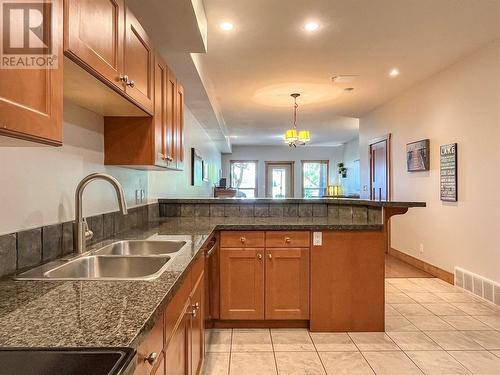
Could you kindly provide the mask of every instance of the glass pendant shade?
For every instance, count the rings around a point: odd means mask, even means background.
[[[289,142],[291,141],[295,141],[298,139],[297,132],[295,129],[288,129],[285,134],[285,141]]]
[[[310,140],[310,132],[307,130],[300,130],[298,134],[298,140],[302,142],[309,142]]]

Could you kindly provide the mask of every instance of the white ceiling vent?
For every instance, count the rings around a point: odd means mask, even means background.
[[[332,77],[332,82],[335,84],[347,84],[351,83],[358,77],[360,77],[357,75],[336,75]]]

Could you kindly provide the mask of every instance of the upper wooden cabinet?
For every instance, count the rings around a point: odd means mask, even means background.
[[[90,69],[102,79],[123,91],[123,83],[119,80],[123,72],[123,51],[125,15],[125,8],[123,0],[65,0],[64,45],[65,53],[87,69]]]
[[[174,157],[176,164],[176,168],[180,170],[184,170],[184,161],[185,157],[184,152],[184,89],[180,82],[176,80],[176,114],[174,143],[175,153]]]
[[[57,57],[58,69],[0,69],[0,135],[52,145],[60,146],[62,142],[63,84],[63,52],[62,27],[63,11],[62,0],[52,1],[53,16],[58,20],[53,31],[53,47],[52,51]],[[0,144],[17,144],[6,138],[0,137]]]
[[[154,54],[152,44],[147,34],[131,11],[125,7],[123,0],[65,0],[64,21],[64,51],[67,56],[110,87],[126,97],[149,114],[153,114],[153,105],[154,89],[153,84]]]
[[[121,79],[124,83],[126,92],[130,97],[144,108],[151,112],[153,109],[153,71],[154,55],[152,43],[147,34],[131,11],[127,7],[126,11],[124,57],[124,72]]]
[[[140,169],[161,168],[178,169],[179,152],[175,151],[176,144],[183,141],[177,140],[183,137],[183,131],[178,128],[179,117],[183,123],[183,113],[179,113],[179,108],[177,104],[177,81],[163,59],[157,53],[154,64],[154,117],[105,117],[105,126],[104,130],[105,142],[105,164],[129,166]]]

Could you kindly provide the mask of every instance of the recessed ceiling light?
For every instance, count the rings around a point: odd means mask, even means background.
[[[304,27],[306,31],[310,32],[314,32],[315,31],[319,28],[319,24],[316,22],[307,22]]]
[[[390,70],[389,75],[389,76],[394,77],[398,76],[400,73],[398,69],[396,68],[394,68]]]
[[[221,22],[219,26],[221,30],[225,31],[229,31],[233,29],[234,27],[234,25],[232,23],[228,22]]]

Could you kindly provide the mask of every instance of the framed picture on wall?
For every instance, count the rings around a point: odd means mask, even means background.
[[[407,171],[409,172],[428,171],[430,167],[430,162],[429,158],[430,152],[430,140],[428,139],[418,141],[406,144],[406,149]]]
[[[442,201],[455,202],[458,200],[458,156],[457,158],[458,150],[458,146],[456,142],[451,144],[443,145],[440,148],[440,198]]]
[[[196,150],[195,148],[191,148],[191,158],[192,156],[191,165],[191,184],[194,186],[201,186],[202,184],[203,162],[201,156],[198,155]]]

